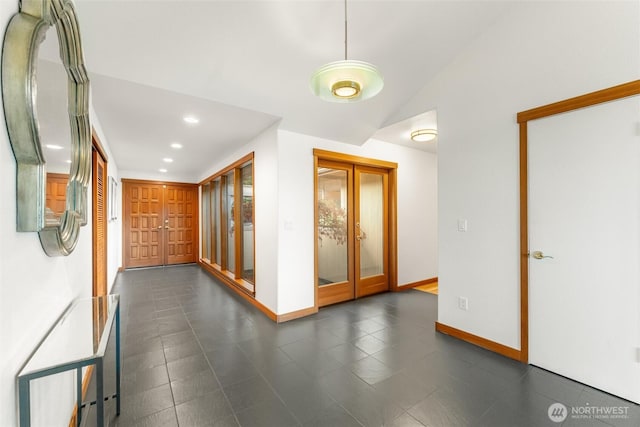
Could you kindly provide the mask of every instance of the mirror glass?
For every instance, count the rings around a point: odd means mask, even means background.
[[[37,86],[36,103],[37,122],[39,126],[40,140],[43,155],[46,162],[46,200],[45,221],[47,225],[59,224],[64,211],[68,209],[66,202],[67,198],[67,189],[71,160],[71,133],[69,124],[68,101],[68,79],[66,71],[59,57],[59,47],[56,27],[50,27],[47,31],[39,50],[36,77]]]
[[[11,18],[6,30],[2,50],[2,97],[8,134],[17,166],[16,183],[16,230],[22,232],[37,232],[45,253],[50,256],[68,256],[77,244],[81,227],[87,223],[87,196],[91,173],[91,126],[89,116],[89,80],[83,57],[77,18],[72,0],[21,0],[20,11]],[[49,201],[47,205],[47,172],[52,173],[49,188]]]

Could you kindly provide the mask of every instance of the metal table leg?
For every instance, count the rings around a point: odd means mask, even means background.
[[[97,427],[104,427],[104,379],[103,358],[96,358],[96,398],[97,420]]]

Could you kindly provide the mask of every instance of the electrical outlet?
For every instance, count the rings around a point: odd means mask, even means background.
[[[464,310],[468,310],[468,298],[464,297],[459,297],[458,300],[458,305],[459,309]]]

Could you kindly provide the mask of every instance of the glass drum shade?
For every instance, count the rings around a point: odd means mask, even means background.
[[[344,103],[361,101],[371,98],[378,94],[382,89],[384,85],[383,79],[377,70],[375,66],[366,62],[353,60],[342,60],[329,63],[318,69],[313,75],[310,82],[310,86],[313,93],[325,101]],[[334,85],[340,82],[355,82],[361,91],[355,96],[344,97],[336,96],[333,90]]]

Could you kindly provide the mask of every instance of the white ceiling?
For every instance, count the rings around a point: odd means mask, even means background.
[[[157,174],[158,169],[166,167],[170,173],[187,174],[197,180],[219,156],[248,141],[279,120],[282,129],[358,145],[373,137],[389,142],[409,144],[406,139],[415,117],[400,123],[386,122],[447,64],[514,3],[510,2],[424,0],[402,1],[350,0],[348,4],[349,58],[371,62],[377,66],[385,79],[385,88],[376,98],[355,104],[327,103],[313,96],[309,88],[309,78],[316,69],[327,62],[343,59],[344,39],[343,1],[164,1],[116,1],[76,0],[86,64],[92,82],[92,101],[117,164],[123,170]],[[184,114],[195,114],[201,119],[198,125],[187,126],[182,120]],[[171,142],[181,142],[185,147],[178,151],[168,148]],[[163,157],[173,157],[174,163],[164,164]],[[433,145],[415,147],[433,151]],[[431,113],[425,116],[435,120],[435,114]]]

